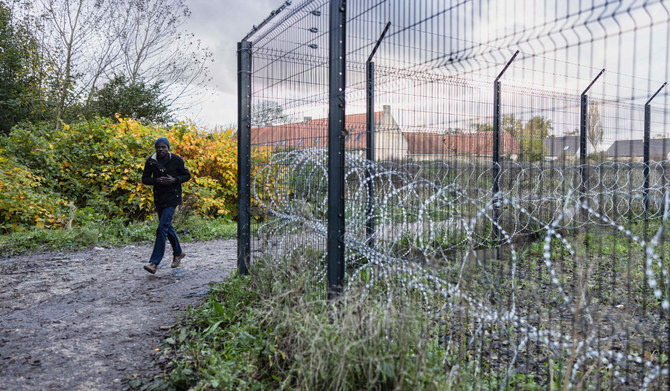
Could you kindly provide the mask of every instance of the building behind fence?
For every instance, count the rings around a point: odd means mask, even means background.
[[[317,257],[323,261],[322,278],[332,299],[351,287],[393,280],[403,288],[395,293],[434,308],[441,342],[452,357],[470,357],[476,376],[471,382],[475,389],[514,387],[514,375],[533,376],[543,385],[552,376],[565,377],[568,389],[668,389],[670,352],[668,254],[665,231],[668,226],[670,127],[666,82],[670,72],[670,8],[666,1],[620,1],[542,2],[527,0],[466,1],[400,0],[348,1],[305,0],[285,3],[238,44],[239,176],[238,266],[243,274],[258,258]]]

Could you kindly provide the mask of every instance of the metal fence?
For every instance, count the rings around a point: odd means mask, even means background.
[[[238,268],[244,274],[257,257],[276,259],[309,257],[321,260],[323,268],[315,271],[315,279],[325,282],[330,299],[349,289],[383,287],[394,300],[408,299],[432,310],[436,337],[452,360],[444,368],[470,374],[469,384],[475,389],[514,388],[517,376],[533,377],[543,389],[559,378],[566,389],[668,389],[670,355],[668,245],[670,122],[666,81],[670,72],[670,8],[664,1],[467,1],[403,0],[347,1],[307,0],[285,3],[238,44],[239,173]]]

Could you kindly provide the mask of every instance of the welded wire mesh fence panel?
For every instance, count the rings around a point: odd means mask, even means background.
[[[345,166],[341,173],[328,171],[328,0],[295,2],[253,37],[252,149],[253,257],[309,257],[323,261],[314,278],[322,284],[326,268],[327,182],[334,175],[344,176],[346,291],[386,294],[393,305],[414,306],[426,311],[425,332],[442,354],[445,371],[455,388],[626,389],[667,389],[669,361],[668,243],[670,122],[666,89],[648,101],[669,76],[670,10],[662,1],[475,1],[449,2],[425,0],[347,1],[346,6],[346,67]],[[392,24],[382,41],[378,41],[388,21]]]
[[[327,1],[312,1],[292,5],[282,11],[271,22],[250,37],[253,42],[252,62],[251,145],[252,166],[251,170],[252,260],[264,257],[278,262],[286,258],[316,257],[323,258],[325,253],[325,228],[327,181],[327,171],[323,170],[327,147],[328,85],[328,12]]]

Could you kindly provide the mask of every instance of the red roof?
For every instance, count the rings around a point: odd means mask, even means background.
[[[474,133],[450,134],[445,135],[436,133],[424,132],[403,132],[403,136],[408,140],[409,155],[465,155],[492,156],[493,144],[493,131],[484,131]],[[328,148],[328,118],[308,119],[303,122],[256,128],[251,128],[251,144],[257,146],[266,146],[272,148]],[[365,114],[346,115],[345,123],[348,134],[344,144],[347,149],[364,149],[366,144],[366,118]],[[501,154],[519,154],[521,149],[518,140],[506,131],[501,131]],[[375,112],[375,124],[379,124],[382,117],[382,112]]]
[[[257,146],[267,146],[273,148],[283,148],[287,147],[300,148],[327,147],[328,118],[306,120],[303,122],[256,128],[251,128],[251,144]],[[345,142],[345,148],[352,149],[364,149],[366,144],[366,114],[353,114],[345,116],[345,123],[346,129],[349,132]],[[383,112],[375,112],[375,123],[379,123]]]
[[[493,152],[493,132],[489,131],[481,132],[443,135],[438,133],[416,132],[409,132],[403,133],[409,144],[409,153],[416,155],[451,155],[456,154],[461,155],[470,154],[468,155],[492,156]],[[518,140],[509,133],[505,131],[501,131],[501,154],[519,154],[521,149]]]

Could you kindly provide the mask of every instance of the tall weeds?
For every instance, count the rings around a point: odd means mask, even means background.
[[[207,304],[191,312],[187,321],[196,326],[176,349],[177,364],[168,377],[175,388],[211,389],[365,390],[430,390],[445,389],[447,373],[442,363],[444,354],[426,325],[425,315],[419,307],[395,306],[385,295],[366,295],[350,290],[337,302],[329,302],[322,296],[323,286],[314,284],[314,266],[307,260],[293,259],[279,263],[266,261],[255,264],[249,278],[233,277],[214,289]]]

